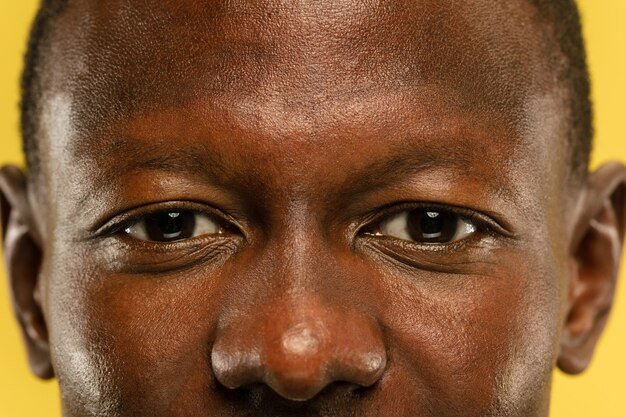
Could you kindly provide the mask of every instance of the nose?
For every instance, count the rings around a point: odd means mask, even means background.
[[[212,367],[217,380],[226,387],[234,389],[260,383],[268,386],[283,398],[296,401],[305,401],[314,397],[326,387],[335,382],[345,382],[364,387],[370,386],[380,379],[386,367],[386,353],[381,332],[375,322],[367,315],[354,311],[340,311],[318,305],[293,308],[279,307],[270,308],[253,318],[249,315],[233,322],[219,331],[212,350]]]

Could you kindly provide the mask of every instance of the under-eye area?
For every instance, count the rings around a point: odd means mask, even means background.
[[[399,263],[412,268],[438,270],[449,272],[468,265],[489,262],[489,255],[496,249],[504,246],[510,239],[514,239],[514,234],[505,228],[494,219],[482,213],[465,208],[429,203],[406,203],[382,210],[370,220],[359,230],[358,235],[363,244],[394,263]]]
[[[235,222],[216,208],[201,203],[185,201],[169,201],[133,208],[115,215],[98,228],[94,235],[94,242],[99,242],[106,265],[115,270],[141,273],[150,272],[164,272],[188,268],[198,264],[220,260],[239,249],[244,238]]]

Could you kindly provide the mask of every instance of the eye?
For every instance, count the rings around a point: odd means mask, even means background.
[[[465,238],[476,232],[477,228],[475,224],[469,219],[463,217],[453,212],[439,209],[419,208],[417,209],[407,210],[394,215],[374,225],[367,233],[376,236],[389,236],[404,240],[427,244],[436,244],[447,243],[457,241]]]
[[[224,227],[217,221],[204,214],[191,211],[164,211],[144,215],[124,229],[125,233],[135,238],[146,241],[165,242],[170,242],[193,238],[199,236],[210,234],[219,234],[225,231]]]

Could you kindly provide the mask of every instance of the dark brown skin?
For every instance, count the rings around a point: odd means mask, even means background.
[[[570,374],[584,371],[611,308],[624,232],[624,166],[607,164],[583,180],[573,179],[565,137],[570,122],[565,111],[566,90],[554,82],[560,57],[549,28],[527,1],[251,2],[74,0],[55,25],[41,121],[41,173],[30,178],[11,165],[1,170],[3,243],[16,314],[23,329],[34,373],[59,379],[65,416],[483,416],[548,416],[551,372],[557,365]],[[394,231],[404,212],[423,220],[426,210],[448,218],[447,228],[474,226],[459,238],[419,242]],[[145,241],[145,220],[155,237],[154,213],[178,213],[203,225],[187,238],[164,242]]]

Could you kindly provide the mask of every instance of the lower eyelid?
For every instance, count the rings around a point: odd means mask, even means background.
[[[197,238],[171,242],[163,242],[145,241],[125,236],[119,238],[107,245],[107,250],[103,251],[104,255],[108,260],[106,264],[111,268],[119,272],[141,274],[169,273],[174,270],[179,271],[193,267],[201,263],[213,264],[221,259],[234,254],[242,247],[241,239],[216,234]]]

